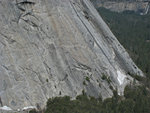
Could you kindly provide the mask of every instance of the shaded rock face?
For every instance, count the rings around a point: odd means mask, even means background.
[[[139,14],[144,15],[148,13],[149,13],[150,7],[150,1],[148,0],[124,0],[120,1],[112,0],[91,0],[97,8],[102,7],[103,7],[112,11],[118,12],[129,11],[133,11]]]
[[[18,0],[1,0],[0,3],[0,89],[1,105],[9,107],[14,110],[21,109],[28,106],[39,106],[44,107],[48,98],[58,96],[68,95],[74,98],[78,95],[82,93],[83,90],[89,95],[97,97],[101,94],[104,99],[113,95],[111,86],[118,89],[119,94],[122,94],[124,87],[133,80],[128,74],[129,72],[134,74],[143,75],[136,65],[132,61],[128,54],[109,29],[89,0],[32,0],[28,1]]]

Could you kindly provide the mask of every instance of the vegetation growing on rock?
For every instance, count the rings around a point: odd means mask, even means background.
[[[149,77],[150,79],[150,59],[149,61],[150,55],[150,19],[150,15],[144,15],[142,16],[129,11],[123,12],[125,13],[120,13],[112,12],[108,10],[103,8],[99,8],[98,10],[101,15],[105,21],[111,29],[120,42],[127,50],[132,58],[139,67],[144,71],[148,78]]]
[[[96,99],[97,98],[87,96],[85,93],[76,97],[76,100],[71,100],[70,97],[67,96],[61,97],[50,98],[47,103],[47,108],[44,113],[150,113],[150,94],[144,86],[136,86],[130,85],[126,87],[124,93],[125,94],[124,97],[119,96],[117,93],[118,92],[114,90],[114,96],[111,98],[107,98],[109,99],[102,100],[101,97]],[[33,111],[29,113],[35,113]]]

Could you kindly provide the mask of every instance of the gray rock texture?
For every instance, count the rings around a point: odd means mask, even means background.
[[[6,106],[15,111],[26,109],[23,107],[30,107],[37,106],[44,107],[48,98],[59,96],[69,95],[74,99],[77,95],[82,94],[83,89],[89,95],[97,97],[101,95],[104,99],[113,95],[111,87],[118,89],[118,93],[122,96],[125,85],[132,81],[132,77],[129,76],[128,73],[137,74],[143,76],[143,74],[133,62],[126,51],[119,42],[102,19],[90,1],[91,0],[30,0],[26,1],[20,0],[0,0],[0,88],[1,106]]]
[[[150,0],[119,0],[121,1],[115,0],[91,0],[93,3],[95,7],[100,8],[98,7],[103,7],[112,11],[118,12],[129,11],[133,11],[139,14],[144,15],[148,13],[149,13],[150,7]]]

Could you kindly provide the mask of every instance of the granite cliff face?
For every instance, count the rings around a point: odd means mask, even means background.
[[[37,105],[43,107],[45,106],[47,99],[51,97],[68,95],[74,98],[78,95],[82,93],[83,89],[89,95],[97,97],[101,94],[104,99],[113,95],[111,86],[115,89],[117,88],[120,95],[122,96],[125,85],[131,82],[133,78],[128,75],[128,73],[138,74],[142,76],[143,74],[133,62],[125,50],[107,26],[89,0],[32,0],[28,1],[18,0],[1,0],[0,3],[0,100],[1,110],[8,108],[15,110],[21,110],[33,107]]]
[[[150,1],[148,0],[119,0],[121,1],[115,0],[91,0],[95,6],[95,7],[100,8],[98,7],[103,7],[112,11],[118,12],[129,11],[133,11],[139,14],[144,15],[148,13],[149,13],[150,7]]]

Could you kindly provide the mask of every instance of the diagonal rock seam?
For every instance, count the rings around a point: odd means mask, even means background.
[[[28,1],[20,0],[1,0],[0,5],[0,82],[0,110],[25,110],[33,108],[37,105],[44,108],[48,98],[67,95],[75,99],[76,96],[82,94],[83,89],[90,96],[98,97],[101,95],[104,99],[112,96],[113,92],[110,86],[117,89],[119,94],[123,96],[124,87],[134,80],[128,73],[136,74],[142,76],[144,76],[142,72],[134,63],[126,51],[119,42],[102,19],[90,1],[91,0],[26,0]],[[27,6],[25,8],[20,5],[20,3]],[[107,76],[105,81],[102,76]]]

